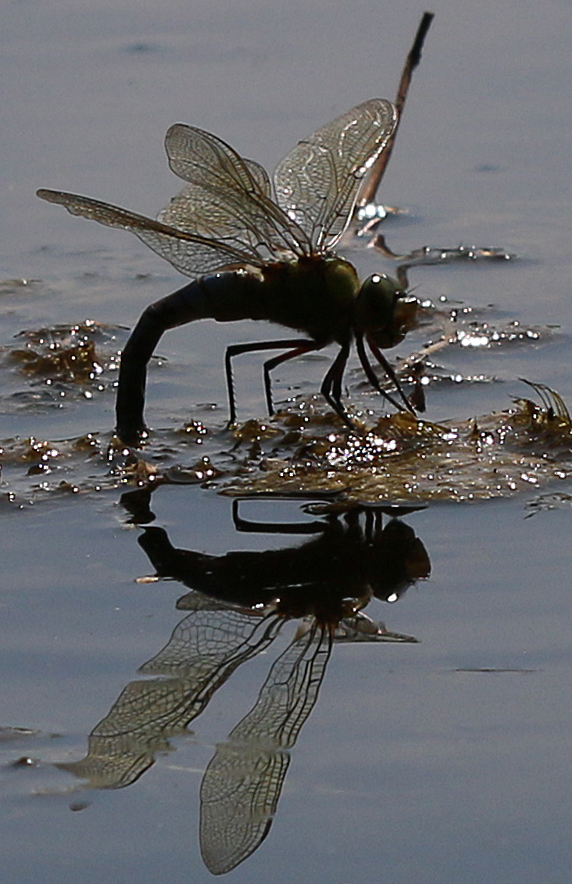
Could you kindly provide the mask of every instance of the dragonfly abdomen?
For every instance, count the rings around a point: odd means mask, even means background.
[[[172,294],[155,302],[145,309],[130,336],[122,353],[116,405],[117,432],[121,439],[130,444],[136,444],[146,429],[144,418],[145,391],[147,366],[164,332],[170,329],[201,319],[211,318],[221,322],[265,318],[259,312],[264,310],[265,299],[260,291],[266,286],[261,276],[255,271],[238,270],[220,273],[198,279]]]

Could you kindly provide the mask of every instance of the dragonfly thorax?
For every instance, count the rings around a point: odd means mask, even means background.
[[[341,343],[351,338],[352,319],[356,298],[360,289],[357,273],[353,265],[341,258],[310,255],[291,262],[275,262],[262,268],[264,287],[266,316],[262,317],[272,322],[307,333],[317,342],[324,344],[334,341]]]

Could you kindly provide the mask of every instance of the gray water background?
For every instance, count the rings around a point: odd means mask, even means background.
[[[437,506],[408,518],[432,556],[433,576],[382,613],[389,627],[421,638],[421,645],[337,648],[318,704],[300,737],[272,831],[258,852],[230,875],[234,882],[340,881],[445,884],[565,884],[570,876],[570,682],[570,510],[563,486],[540,512],[529,507],[532,497],[477,506]],[[82,192],[153,216],[179,187],[163,158],[162,135],[175,120],[201,125],[270,169],[299,138],[353,105],[375,95],[391,97],[423,7],[412,3],[274,2],[23,2],[6,3],[2,13],[1,277],[39,282],[6,287],[0,299],[2,346],[22,329],[92,319],[131,327],[144,305],[181,285],[181,278],[130,236],[89,224],[35,198],[39,186]],[[218,743],[250,707],[269,666],[263,657],[234,677],[184,739],[129,790],[68,794],[48,763],[82,757],[87,736],[143,662],[163,646],[180,616],[173,608],[180,586],[133,583],[150,569],[112,494],[50,501],[3,513],[0,540],[2,725],[35,728],[41,736],[5,745],[5,763],[27,754],[46,763],[42,773],[4,767],[0,849],[4,879],[12,883],[208,881],[197,847],[197,793],[202,771]],[[404,252],[422,245],[500,245],[520,257],[513,265],[451,266],[413,271],[411,281],[427,297],[447,296],[479,306],[492,305],[525,323],[557,325],[551,341],[506,355],[474,354],[475,368],[494,372],[504,385],[450,388],[430,402],[430,418],[467,416],[505,407],[522,391],[518,376],[548,383],[570,403],[570,51],[572,7],[566,2],[439,3],[381,195],[385,203],[408,207],[412,220],[391,227],[392,245]],[[160,346],[173,369],[152,407],[154,426],[181,422],[197,402],[225,402],[221,360],[224,343],[253,339],[253,328],[206,324],[168,334]],[[229,503],[205,491],[175,488],[157,498],[157,515],[175,544],[222,554],[230,542]],[[60,412],[6,409],[0,417],[0,436],[62,438],[113,426],[113,396]],[[256,364],[241,375],[240,406],[250,415],[263,409]],[[368,252],[358,258],[363,276],[380,265]],[[261,548],[279,541],[251,536],[242,545]]]

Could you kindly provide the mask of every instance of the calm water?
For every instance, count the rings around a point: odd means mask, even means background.
[[[432,571],[392,605],[375,600],[367,612],[391,631],[414,635],[419,644],[335,644],[318,699],[296,742],[272,829],[261,848],[229,875],[238,882],[320,881],[533,884],[570,880],[570,679],[570,485],[566,483],[508,501],[432,507],[403,518],[426,548]],[[300,137],[368,96],[392,97],[422,6],[390,2],[380,11],[365,3],[272,4],[215,2],[112,4],[21,0],[4,10],[1,54],[4,205],[1,242],[0,445],[16,437],[56,440],[109,431],[114,422],[111,380],[91,395],[58,396],[9,360],[16,333],[93,319],[110,329],[106,353],[119,348],[144,305],[181,285],[178,275],[129,236],[85,222],[34,198],[40,185],[84,193],[153,215],[178,188],[162,156],[162,135],[175,120],[201,125],[271,168]],[[2,742],[2,867],[9,882],[182,882],[211,880],[199,852],[199,788],[214,750],[253,706],[270,669],[294,631],[288,630],[262,655],[237,668],[186,733],[159,747],[154,764],[126,789],[88,789],[54,763],[73,763],[85,757],[88,737],[130,683],[145,679],[136,670],[160,652],[187,613],[174,605],[187,590],[177,581],[135,582],[154,572],[115,490],[78,494],[38,493],[42,477],[5,458],[1,480],[2,617],[0,658],[3,689],[2,720]],[[502,246],[519,258],[512,263],[415,268],[409,280],[423,298],[447,297],[542,330],[536,344],[446,356],[447,370],[494,376],[498,383],[443,385],[429,395],[429,418],[469,417],[505,407],[523,391],[519,376],[551,385],[570,403],[570,48],[572,8],[566,2],[492,4],[463,6],[443,0],[432,7],[436,13],[381,194],[384,202],[410,210],[384,230],[395,252],[430,245]],[[160,349],[169,361],[152,372],[147,416],[154,427],[170,428],[197,414],[222,428],[226,415],[221,353],[226,343],[256,338],[248,323],[232,328],[206,323],[166,335]],[[208,490],[181,486],[160,488],[153,497],[154,527],[164,528],[175,547],[223,556],[230,548],[262,552],[302,544],[304,537],[234,532],[230,502]],[[238,375],[242,416],[263,414],[258,362],[246,360]],[[281,397],[314,389],[323,367],[309,362],[289,367],[280,380]],[[262,524],[308,520],[294,503],[248,503],[247,515]],[[385,264],[363,248],[351,255],[364,276]],[[26,756],[37,765],[11,765]]]

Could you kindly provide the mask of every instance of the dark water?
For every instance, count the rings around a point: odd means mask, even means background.
[[[128,236],[76,219],[34,198],[36,186],[87,193],[153,215],[177,188],[162,156],[161,139],[169,124],[181,120],[209,129],[270,168],[302,136],[359,101],[377,94],[391,98],[422,7],[329,3],[280,5],[165,4],[107,5],[11,3],[4,15],[2,68],[4,125],[0,382],[2,626],[2,866],[9,882],[204,881],[212,878],[199,854],[199,788],[215,749],[254,705],[273,663],[295,634],[291,623],[263,654],[237,668],[186,732],[157,747],[154,763],[125,789],[89,789],[57,764],[73,764],[86,756],[88,734],[109,714],[127,684],[146,678],[136,670],[159,653],[188,612],[174,605],[189,590],[176,581],[134,582],[154,572],[104,461],[76,452],[50,473],[35,470],[41,458],[23,454],[29,436],[57,445],[92,432],[105,442],[113,424],[114,355],[144,305],[181,285],[178,275]],[[432,570],[392,604],[374,598],[366,613],[392,631],[417,637],[419,643],[334,643],[319,696],[296,741],[272,829],[261,847],[230,875],[237,881],[413,881],[565,884],[569,879],[570,851],[570,482],[561,481],[506,500],[474,504],[441,504],[401,517],[425,548]],[[409,280],[426,299],[469,303],[496,326],[515,321],[541,333],[518,346],[451,349],[440,368],[466,380],[430,387],[428,417],[463,419],[508,407],[523,391],[519,376],[549,384],[570,403],[569,51],[572,9],[564,2],[472,5],[439,2],[383,189],[383,201],[410,209],[384,230],[393,249],[404,253],[425,244],[501,246],[518,257],[508,263],[454,264],[413,269]],[[221,431],[226,415],[221,351],[228,342],[255,339],[256,330],[205,324],[167,334],[159,350],[169,360],[151,371],[148,413],[169,462],[195,462],[201,446],[175,442],[169,431],[192,416]],[[301,536],[234,531],[230,500],[200,487],[165,486],[152,496],[153,527],[164,528],[173,546],[223,557],[231,548],[261,552],[306,543]],[[89,320],[104,324],[97,346],[106,359],[100,381],[49,384],[12,357],[18,334]],[[311,360],[285,370],[278,383],[279,399],[315,390],[325,363]],[[245,360],[238,377],[241,417],[263,415],[258,362]],[[245,503],[245,515],[261,524],[309,520],[296,502]],[[353,246],[352,256],[364,276],[385,264],[372,252]]]

